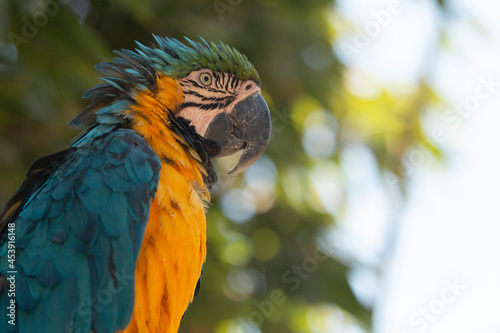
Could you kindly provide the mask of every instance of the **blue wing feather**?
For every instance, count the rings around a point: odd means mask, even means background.
[[[2,319],[0,326],[1,332],[91,332],[113,332],[125,328],[129,321],[133,310],[135,265],[145,229],[151,201],[155,193],[159,178],[160,160],[145,141],[131,130],[120,129],[99,137],[81,138],[65,156],[57,155],[57,167],[50,164],[47,159],[39,163],[46,164],[54,170],[44,175],[44,181],[30,183],[29,196],[24,198],[22,207],[9,222],[14,222],[16,227],[16,301],[17,311],[16,326],[5,326]],[[8,269],[6,232],[0,243],[0,274],[7,275]],[[5,318],[6,305],[10,301],[6,291],[8,286],[0,287],[0,314]]]

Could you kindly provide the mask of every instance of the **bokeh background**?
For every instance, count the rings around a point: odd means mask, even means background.
[[[112,49],[134,48],[134,40],[150,45],[153,33],[162,36],[220,41],[233,45],[249,57],[262,77],[264,94],[273,115],[272,139],[264,157],[240,176],[225,176],[235,160],[225,159],[217,163],[220,182],[213,192],[213,203],[208,215],[208,254],[200,293],[184,318],[180,332],[322,332],[377,333],[451,332],[500,333],[499,201],[500,83],[500,4],[486,0],[294,0],[218,0],[214,1],[132,0],[93,1],[87,0],[0,0],[0,206],[5,202],[21,182],[34,159],[66,147],[77,133],[66,124],[86,106],[81,93],[100,82],[93,64],[113,58]]]

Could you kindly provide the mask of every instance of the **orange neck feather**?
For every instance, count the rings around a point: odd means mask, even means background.
[[[157,88],[155,92],[147,91],[139,93],[136,97],[136,104],[128,112],[133,120],[133,129],[147,141],[162,161],[161,173],[157,192],[150,208],[150,214],[136,266],[135,304],[132,319],[125,332],[161,332],[172,333],[177,332],[180,321],[187,307],[192,300],[206,255],[206,234],[205,205],[210,199],[209,192],[203,181],[203,176],[207,173],[201,165],[199,155],[177,134],[170,127],[169,112],[176,113],[184,97],[177,80],[161,75],[157,80]]]
[[[156,93],[148,91],[140,93],[135,97],[137,104],[133,105],[129,113],[132,113],[133,123],[133,129],[146,139],[162,161],[172,164],[190,181],[196,182],[196,188],[201,190],[199,194],[201,195],[203,200],[210,201],[210,196],[203,182],[202,173],[206,175],[206,171],[198,165],[200,159],[198,154],[190,147],[186,144],[180,144],[184,140],[177,134],[170,129],[169,112],[176,115],[179,106],[184,98],[179,82],[167,76],[160,76],[157,80],[157,89]]]

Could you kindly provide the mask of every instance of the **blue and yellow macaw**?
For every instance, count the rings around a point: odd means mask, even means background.
[[[258,159],[265,149],[270,137],[270,112],[260,92],[260,79],[254,67],[245,56],[227,45],[187,40],[186,45],[175,39],[155,37],[157,46],[147,47],[137,42],[136,51],[120,50],[113,61],[99,64],[95,67],[106,76],[101,83],[84,94],[90,105],[70,123],[83,131],[68,149],[41,158],[32,165],[25,181],[6,205],[0,216],[0,332],[82,333],[131,332],[177,332],[182,317],[197,291],[206,254],[206,226],[205,211],[210,200],[209,189],[217,179],[210,160],[244,150],[232,173],[242,171]]]

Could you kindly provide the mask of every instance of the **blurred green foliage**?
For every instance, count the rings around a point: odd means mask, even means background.
[[[329,21],[336,18],[334,1],[236,0],[204,1],[117,0],[109,1],[61,0],[8,0],[0,3],[0,203],[4,203],[22,181],[30,163],[37,158],[66,147],[77,132],[66,126],[86,105],[79,97],[86,90],[99,82],[93,64],[112,59],[112,49],[134,48],[134,39],[146,45],[152,42],[152,33],[162,36],[197,39],[199,35],[210,41],[222,41],[239,49],[254,63],[263,81],[264,95],[272,111],[273,135],[264,161],[253,176],[247,174],[229,178],[225,174],[231,161],[221,162],[219,173],[221,180],[213,196],[213,204],[208,215],[208,256],[204,271],[201,292],[189,309],[181,328],[182,332],[235,332],[241,329],[255,333],[250,323],[259,323],[261,332],[313,332],[311,320],[321,324],[334,312],[348,325],[353,322],[369,330],[372,308],[360,304],[347,281],[347,275],[354,262],[338,260],[332,248],[318,246],[318,237],[328,232],[342,210],[342,178],[338,176],[340,192],[339,207],[326,207],[312,181],[317,170],[335,170],[341,163],[339,157],[345,148],[354,142],[369,147],[377,159],[380,170],[393,175],[397,186],[404,186],[404,171],[400,168],[406,151],[417,142],[424,140],[419,121],[425,101],[435,97],[424,82],[406,96],[394,96],[384,91],[372,98],[356,96],[345,87],[345,68],[331,50],[338,33]],[[335,145],[315,153],[308,152],[303,143],[308,128],[325,123]],[[252,204],[245,209],[245,200]]]

